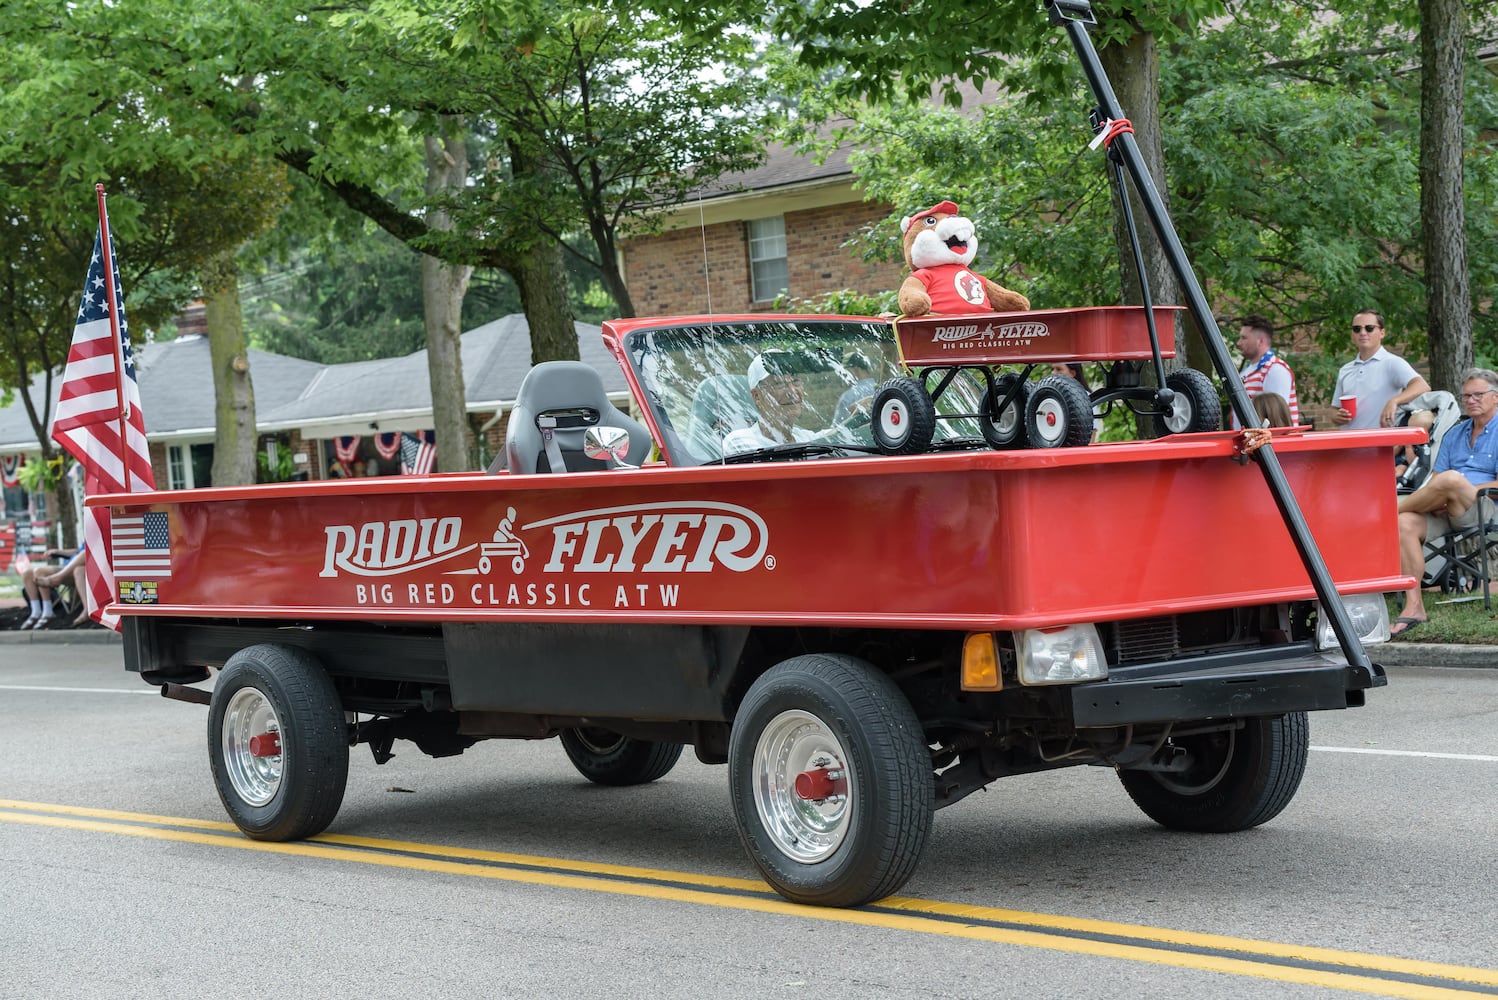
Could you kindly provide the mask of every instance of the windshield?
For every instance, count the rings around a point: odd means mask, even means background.
[[[763,449],[799,444],[848,445],[853,451],[875,449],[867,415],[874,395],[883,381],[904,373],[891,325],[879,320],[797,318],[691,324],[633,331],[625,340],[626,351],[667,440],[674,465],[713,463],[738,454],[751,459]],[[935,446],[958,441],[981,444],[977,422],[970,415],[977,413],[981,388],[969,377],[959,378],[940,394]]]

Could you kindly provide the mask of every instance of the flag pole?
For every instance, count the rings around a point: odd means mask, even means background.
[[[130,404],[125,391],[123,345],[119,324],[120,303],[115,298],[116,284],[112,256],[112,239],[107,217],[105,186],[101,183],[96,183],[96,191],[100,223],[101,241],[109,307],[108,312],[113,345],[117,395],[119,403],[119,435],[122,449],[126,447]],[[133,487],[128,473],[124,478],[127,492]]]

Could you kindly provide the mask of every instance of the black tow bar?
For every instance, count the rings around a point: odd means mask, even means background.
[[[1197,323],[1203,343],[1228,391],[1229,401],[1241,427],[1257,426],[1258,422],[1252,403],[1222,340],[1221,333],[1130,129],[1121,129],[1111,138],[1110,154],[1117,151],[1187,298],[1187,305]],[[1265,479],[1319,599],[1323,613],[1328,615],[1346,660],[1368,686],[1381,684],[1357,635],[1271,444],[1255,452]],[[1096,23],[1090,0],[1044,0],[1050,23],[1064,27],[1074,46],[1098,105],[1095,113],[1104,121],[1124,122],[1126,118],[1087,31],[1087,25]],[[1119,194],[1127,202],[1126,191]]]

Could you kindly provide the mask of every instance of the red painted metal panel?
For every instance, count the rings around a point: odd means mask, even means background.
[[[1030,362],[1098,361],[1152,358],[1144,309],[1137,306],[1114,306],[952,316],[932,316],[897,320],[895,324],[903,360],[912,367]],[[1183,311],[1181,307],[1160,306],[1153,309],[1163,357],[1174,357],[1174,314]]]
[[[1234,462],[1231,433],[1084,448],[1013,452],[978,451],[920,456],[548,475],[404,477],[90,498],[134,512],[167,511],[172,565],[166,578],[121,582],[121,613],[419,621],[448,620],[763,622],[975,628],[1019,628],[1311,597],[1311,587],[1258,468]],[[1338,586],[1349,592],[1400,589],[1389,446],[1420,436],[1411,430],[1282,435],[1275,446]]]

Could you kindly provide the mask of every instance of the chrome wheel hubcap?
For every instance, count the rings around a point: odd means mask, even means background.
[[[759,818],[777,848],[790,859],[807,864],[819,862],[834,854],[848,836],[853,796],[857,794],[856,777],[851,771],[846,751],[831,730],[818,717],[799,709],[779,713],[764,729],[757,742],[753,765],[753,793]]]
[[[269,701],[258,689],[248,687],[237,690],[231,697],[225,713],[221,731],[222,755],[229,780],[236,794],[248,805],[258,807],[268,804],[280,788],[283,772],[284,750],[279,748],[281,729],[278,717]],[[272,735],[279,751],[273,754],[256,753],[251,741]]]

